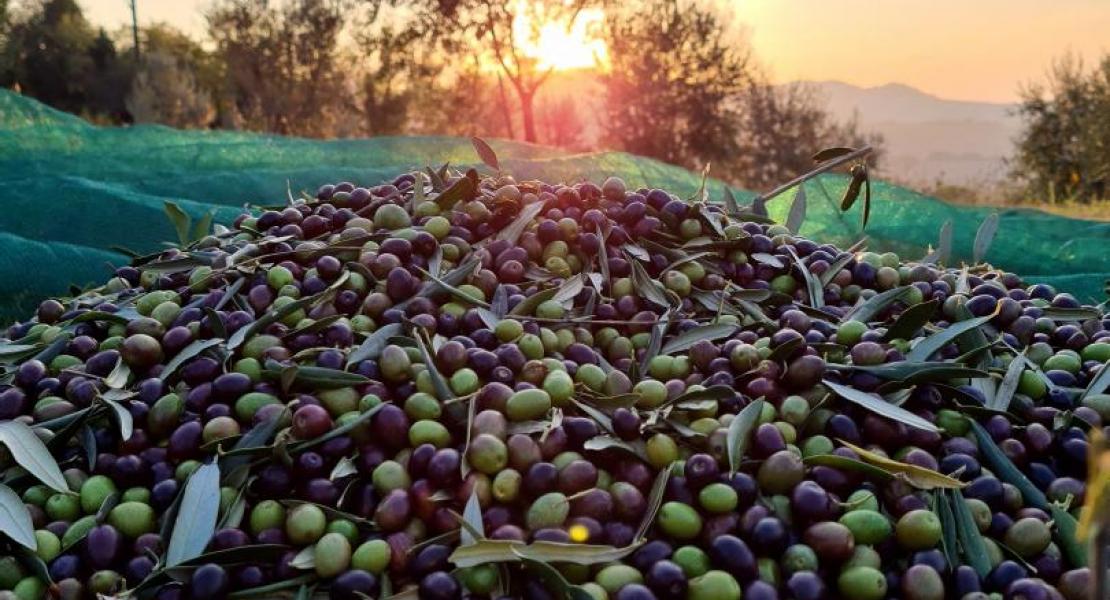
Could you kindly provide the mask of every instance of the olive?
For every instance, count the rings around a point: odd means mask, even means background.
[[[372,574],[363,570],[353,569],[343,573],[334,579],[329,586],[328,591],[330,600],[355,600],[363,597],[376,595],[379,585],[377,578]]]
[[[702,519],[695,509],[683,503],[673,501],[664,503],[660,508],[657,522],[662,530],[668,535],[674,538],[685,540],[694,538],[700,533],[702,526]]]
[[[881,571],[870,567],[861,566],[850,568],[842,571],[837,580],[837,586],[842,596],[847,600],[880,600],[885,597],[887,590],[887,580]]]
[[[931,511],[923,509],[917,509],[905,513],[898,521],[895,527],[895,535],[899,544],[908,549],[915,550],[926,549],[934,547],[939,543],[941,535],[941,524],[936,514]]]
[[[713,570],[706,573],[689,581],[687,600],[739,600],[741,596],[741,587],[734,578],[726,572]]]
[[[748,581],[755,578],[757,572],[755,556],[747,544],[741,538],[728,534],[718,536],[711,541],[709,555],[713,565],[729,573],[742,581]]]
[[[287,513],[285,525],[285,532],[291,542],[298,545],[306,545],[316,542],[324,533],[327,523],[326,516],[320,508],[312,504],[299,504]]]
[[[855,544],[851,531],[845,526],[837,522],[827,521],[814,524],[807,528],[803,535],[803,542],[814,550],[822,561],[837,563],[845,561],[851,558]]]
[[[229,582],[227,574],[223,567],[209,563],[201,566],[193,571],[190,581],[190,589],[193,596],[203,598],[226,598],[229,586]]]
[[[901,587],[904,597],[910,600],[943,600],[945,596],[945,585],[943,580],[936,570],[926,565],[915,565],[908,568],[901,578]]]
[[[790,492],[792,488],[804,478],[805,468],[800,457],[789,450],[781,450],[769,456],[760,466],[757,478],[761,487],[771,493],[778,494],[784,494]]]

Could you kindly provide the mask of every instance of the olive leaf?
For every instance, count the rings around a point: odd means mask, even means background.
[[[560,287],[556,289],[556,293],[552,296],[551,300],[566,307],[585,289],[586,279],[585,273],[580,273],[566,279]]]
[[[896,339],[911,339],[920,329],[926,325],[935,313],[940,302],[936,298],[928,301],[915,304],[902,311],[883,337],[884,342]]]
[[[272,359],[268,359],[262,374],[268,378],[280,380],[286,389],[295,384],[302,384],[310,387],[330,389],[360,385],[371,381],[365,376],[336,369],[320,367],[282,364]]]
[[[659,354],[666,355],[684,351],[701,341],[714,341],[731,336],[740,328],[736,325],[723,323],[711,323],[693,328],[673,337],[659,350]]]
[[[631,279],[634,287],[641,296],[643,298],[661,307],[670,307],[674,304],[668,295],[666,289],[657,281],[651,278],[643,266],[639,261],[633,260],[630,258],[629,262],[631,266]]]
[[[990,376],[987,371],[967,367],[956,363],[936,361],[924,362],[897,361],[880,365],[866,366],[829,364],[828,368],[832,370],[847,370],[864,372],[886,380],[904,382],[910,384],[930,382],[945,382],[952,379],[961,378],[980,378]]]
[[[766,206],[766,200],[762,195],[754,197],[750,206],[750,212],[757,217],[767,218],[769,215]]]
[[[980,578],[985,578],[991,570],[991,562],[984,542],[961,490],[951,490],[950,495],[951,508],[957,525],[956,529],[958,541],[965,561],[979,574]]]
[[[737,473],[748,446],[753,431],[762,413],[764,402],[760,397],[753,400],[736,414],[730,423],[727,432],[726,443],[730,474]]]
[[[1096,394],[1100,394],[1110,386],[1110,359],[1099,368],[1097,373],[1090,381],[1080,396],[1079,403]]]
[[[553,593],[555,598],[570,600],[594,600],[594,596],[580,586],[570,584],[560,571],[549,564],[522,556],[521,560],[527,570],[539,578],[547,590]]]
[[[740,208],[734,195],[729,187],[725,185],[723,190],[724,198],[723,202],[725,206],[727,215],[735,215],[740,213]]]
[[[368,519],[352,513],[337,509],[328,505],[308,501],[293,499],[281,499],[277,501],[282,505],[291,509],[301,505],[311,505],[317,507],[327,516],[329,520],[340,519],[348,520],[357,525],[364,527],[372,527],[372,522]]]
[[[812,156],[812,160],[816,163],[820,163],[849,154],[855,151],[855,148],[845,147],[829,147],[820,150]]]
[[[671,310],[667,309],[664,313],[652,327],[648,345],[638,365],[639,375],[647,372],[651,362],[661,351],[663,347],[663,339],[671,323]]]
[[[886,471],[916,488],[924,490],[940,489],[958,489],[966,486],[967,484],[959,480],[931,469],[893,460],[840,439],[841,444],[855,452],[862,460]]]
[[[464,201],[468,201],[474,198],[478,190],[479,177],[477,173],[474,169],[469,169],[465,175],[459,178],[448,187],[437,195],[433,200],[442,210],[447,210],[453,207],[457,202]]]
[[[165,366],[159,375],[159,379],[163,381],[167,379],[181,366],[187,361],[197,356],[202,352],[209,348],[217,346],[225,341],[220,338],[214,338],[205,340],[197,340],[192,342],[180,350]]]
[[[930,501],[933,512],[937,514],[941,524],[942,533],[941,542],[942,550],[949,565],[958,565],[959,551],[955,518],[946,493],[943,489],[931,494]]]
[[[312,296],[300,298],[281,307],[272,309],[253,322],[237,330],[227,341],[227,348],[229,352],[234,350],[252,336],[299,310],[309,308],[316,303],[322,301],[329,296],[328,291]],[[168,367],[165,371],[169,371]]]
[[[940,265],[945,265],[951,260],[953,232],[953,223],[950,218],[943,223],[939,233],[938,244],[935,255],[935,262]]]
[[[978,229],[975,238],[973,248],[973,262],[978,265],[985,257],[992,243],[998,228],[999,222],[999,214],[993,211],[983,222]]]
[[[460,533],[460,546],[466,546],[472,544],[485,537],[481,507],[478,500],[476,490],[472,492],[464,508],[463,521],[469,526],[461,528]]]
[[[13,541],[33,551],[37,549],[37,543],[34,533],[34,528],[31,516],[25,504],[15,492],[6,485],[0,484],[0,531]]]
[[[217,463],[209,463],[198,468],[189,478],[186,483],[165,556],[166,566],[173,566],[198,556],[204,551],[215,530],[220,502],[220,470]]]
[[[940,429],[930,422],[907,410],[889,403],[877,396],[827,380],[823,380],[824,385],[841,397],[877,414],[919,429],[939,433]]]
[[[789,211],[785,225],[789,230],[795,234],[799,233],[806,216],[806,197],[804,184],[799,184]]]
[[[328,440],[347,435],[352,430],[357,427],[360,427],[372,418],[379,411],[387,404],[382,403],[366,411],[358,417],[350,420],[319,437],[303,441],[299,443],[292,445],[289,450],[292,454],[318,446],[324,443]]]
[[[842,470],[848,470],[853,471],[884,481],[889,481],[894,479],[894,475],[876,466],[863,461],[839,455],[831,454],[819,454],[808,456],[803,458],[803,463],[807,466],[814,465],[827,466]]]
[[[445,401],[455,397],[450,387],[439,371],[434,361],[434,356],[424,339],[424,335],[420,329],[414,329],[413,334],[423,358],[426,370],[427,370],[433,385],[436,395],[440,401]]]
[[[711,167],[711,163],[707,162],[702,169],[700,175],[700,184],[698,189],[693,196],[688,199],[688,201],[707,203],[708,198],[706,185]]]
[[[1,421],[0,426],[0,443],[7,447],[12,457],[18,465],[24,469],[31,475],[54,490],[61,493],[71,493],[68,485],[57,463],[44,443],[27,424],[19,421]]]
[[[855,257],[854,253],[848,252],[843,254],[832,263],[819,277],[822,287],[827,287],[841,270],[845,268]]]
[[[809,269],[792,246],[787,245],[786,249],[793,259],[797,269],[803,280],[809,297],[810,305],[814,308],[822,308],[824,305],[824,288],[820,281]]]
[[[772,267],[776,269],[781,269],[785,268],[785,263],[778,257],[768,253],[754,253],[750,255],[751,259],[761,264]]]
[[[315,569],[315,545],[309,545],[304,548],[295,555],[289,562],[290,567],[303,570],[308,570]]]
[[[451,295],[470,304],[477,305],[485,308],[489,308],[489,304],[483,300],[458,288],[454,285],[424,269],[417,267],[415,268],[435,285],[438,290],[446,291]],[[433,287],[430,285],[424,287]]]
[[[1054,540],[1070,564],[1076,567],[1087,567],[1088,554],[1078,535],[1078,523],[1072,514],[1056,503],[1051,503],[1049,509],[1053,523],[1053,536]]]
[[[112,409],[112,412],[120,431],[120,438],[125,441],[131,438],[134,429],[133,420],[133,416],[128,408],[120,403],[127,400],[117,401],[105,395],[101,395],[101,400]]]
[[[659,470],[647,499],[647,507],[642,520],[633,539],[633,544],[628,547],[633,548],[644,541],[644,537],[654,522],[665,497],[667,483],[676,465],[673,463]]]
[[[188,214],[183,211],[179,205],[174,202],[168,200],[164,202],[164,212],[174,228],[180,245],[184,246],[188,244],[190,240],[191,218]]]
[[[847,312],[842,319],[842,321],[854,320],[866,323],[872,320],[884,310],[896,302],[901,300],[910,293],[912,286],[902,286],[879,293],[862,303],[857,305]]]
[[[529,544],[511,540],[495,540],[485,539],[466,546],[459,546],[447,559],[459,568],[467,568],[491,563],[518,562],[525,558],[537,561],[551,563],[568,563],[587,566],[617,561],[631,554],[639,547],[641,543],[635,543],[622,548],[602,545],[576,544],[540,541]]]
[[[537,200],[522,207],[514,220],[504,228],[498,232],[495,239],[509,241],[511,245],[516,245],[520,236],[524,231],[533,221],[538,214],[544,209],[545,203],[543,200]]]
[[[390,323],[380,327],[372,333],[364,340],[360,346],[349,354],[346,364],[349,367],[364,360],[369,360],[376,359],[384,348],[389,344],[389,338],[399,335],[403,332],[403,326],[399,323]]]
[[[496,154],[490,145],[482,139],[474,135],[471,139],[472,145],[482,161],[487,165],[497,171],[502,171]]]
[[[509,311],[509,315],[528,316],[534,314],[537,307],[544,302],[553,299],[559,288],[548,288],[527,297],[516,305]]]
[[[871,183],[869,175],[869,171],[866,165],[863,165],[864,204],[861,229],[866,229],[870,216],[872,203],[871,194]]]
[[[731,386],[721,384],[693,390],[666,401],[656,408],[657,411],[670,406],[705,400],[715,400],[717,401],[733,397],[737,393]]]
[[[608,259],[607,240],[607,235],[604,233],[600,224],[595,224],[595,230],[599,239],[598,256],[599,267],[603,278],[603,285],[611,285],[611,276]]]
[[[993,397],[987,398],[986,407],[994,410],[1006,411],[1020,382],[1021,375],[1024,371],[1024,361],[1015,356],[1011,361],[1003,378],[1001,383]]]
[[[857,164],[850,169],[851,178],[842,198],[840,207],[841,211],[847,211],[854,205],[861,191],[863,182],[866,178],[866,171],[861,165]]]
[[[1041,308],[1041,316],[1058,322],[1081,321],[1092,319],[1098,319],[1102,317],[1101,311],[1094,307],[1078,307],[1074,308],[1062,307],[1050,307]]]
[[[352,459],[348,457],[342,457],[336,464],[329,475],[329,479],[334,481],[357,474],[359,472],[357,467]]]
[[[960,321],[953,323],[946,328],[931,335],[917,342],[906,355],[906,361],[917,362],[926,361],[935,353],[964,333],[977,329],[992,319],[997,313],[997,308],[995,313],[971,319]]]
[[[1010,460],[996,444],[984,428],[972,419],[967,419],[977,443],[981,459],[988,468],[1001,480],[1014,486],[1020,491],[1025,503],[1047,511],[1049,505],[1047,498]]]
[[[212,227],[212,223],[215,215],[215,210],[207,210],[194,225],[192,229],[190,241],[199,240],[207,236]]]
[[[86,424],[81,427],[79,432],[80,436],[78,442],[80,446],[85,452],[89,471],[91,472],[95,466],[97,458],[97,443],[95,435],[91,427]]]

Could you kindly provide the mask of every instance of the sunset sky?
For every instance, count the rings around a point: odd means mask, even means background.
[[[1054,58],[1070,51],[1092,62],[1110,49],[1110,0],[731,0],[739,23],[744,25],[760,61],[777,81],[810,80],[838,80],[862,86],[874,86],[892,82],[904,83],[945,98],[1005,102],[1016,100],[1019,84],[1041,80]],[[203,10],[211,0],[139,0],[140,23],[166,21],[200,38],[204,32]],[[130,21],[126,0],[79,0],[91,21],[112,30]]]

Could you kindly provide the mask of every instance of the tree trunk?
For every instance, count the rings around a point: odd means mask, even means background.
[[[498,83],[500,107],[505,121],[506,137],[509,139],[515,139],[515,134],[512,116],[502,74],[498,72]]]
[[[524,128],[525,141],[532,143],[537,143],[537,139],[534,118],[534,90],[530,92],[521,91],[520,96],[523,126]]]

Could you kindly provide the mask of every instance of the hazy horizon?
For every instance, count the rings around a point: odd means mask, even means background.
[[[714,0],[733,7],[760,62],[776,82],[837,80],[864,88],[892,83],[904,84],[944,99],[1009,103],[1017,100],[1020,86],[1043,80],[1053,60],[1071,52],[1091,63],[1110,50],[1110,2],[1103,0],[1059,0],[1050,5],[1040,0],[979,0],[969,3],[957,0],[875,2],[871,0]],[[203,12],[212,0],[139,1],[139,24],[166,22],[200,38],[206,33]],[[92,23],[113,30],[131,23],[127,0],[78,0]]]

